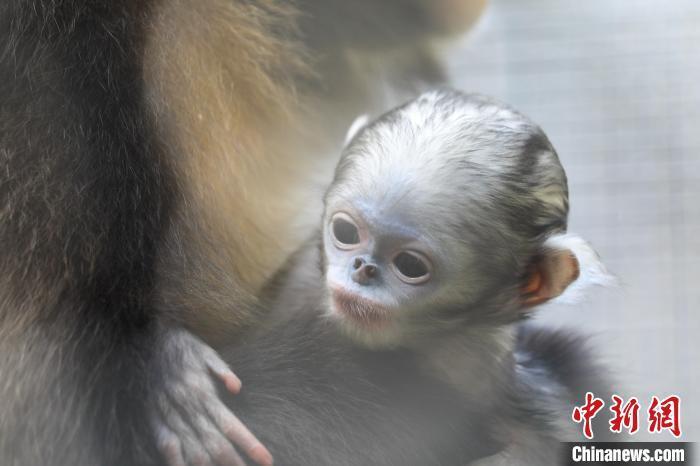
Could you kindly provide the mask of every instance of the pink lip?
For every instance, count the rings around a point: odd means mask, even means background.
[[[389,323],[390,317],[389,310],[384,306],[343,289],[334,287],[332,290],[332,298],[336,309],[344,316],[350,319],[364,328],[370,330],[380,329],[384,327]]]

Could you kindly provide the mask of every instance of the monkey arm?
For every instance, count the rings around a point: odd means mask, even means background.
[[[485,8],[488,0],[440,0],[436,1],[426,0],[419,1],[427,11],[435,30],[434,34],[439,34],[445,36],[463,32],[473,25],[480,16]]]
[[[464,31],[475,22],[482,12],[486,4],[486,0],[389,0],[385,1],[361,0],[353,2],[347,2],[340,0],[302,0],[299,4],[299,11],[311,13],[300,17],[302,31],[309,37],[308,43],[321,44],[325,47],[335,48],[339,45],[359,47],[363,47],[374,50],[407,45],[411,47],[430,39],[448,36]]]

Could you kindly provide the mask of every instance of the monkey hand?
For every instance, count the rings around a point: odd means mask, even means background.
[[[169,466],[195,465],[200,466],[237,466],[246,464],[236,450],[241,450],[259,465],[272,465],[272,457],[268,451],[219,398],[216,385],[216,379],[220,380],[229,392],[238,393],[241,388],[241,382],[214,350],[185,329],[169,327],[165,329],[161,334],[156,356],[160,370],[154,374],[154,401],[148,404],[153,407],[152,420],[158,448],[165,457]]]

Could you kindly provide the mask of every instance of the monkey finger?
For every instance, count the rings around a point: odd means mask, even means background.
[[[242,385],[241,381],[223,360],[215,350],[202,342],[196,341],[196,345],[193,345],[198,355],[206,366],[215,376],[221,380],[229,391],[236,394],[240,391]]]
[[[168,417],[168,423],[171,429],[177,436],[179,440],[181,448],[181,453],[185,460],[185,464],[189,466],[213,466],[214,464],[208,451],[202,444],[200,437],[194,430],[181,416],[174,414]]]
[[[217,466],[245,466],[245,463],[234,447],[227,438],[223,436],[216,426],[211,423],[211,418],[206,418],[199,417],[196,423],[196,428],[203,443],[203,447]]]
[[[224,384],[229,392],[236,394],[240,392],[242,386],[242,382],[221,358],[215,353],[212,355],[205,355],[206,363],[208,367]]]
[[[269,466],[273,464],[273,460],[272,456],[268,450],[230,410],[222,402],[217,399],[208,403],[207,408],[210,415],[227,438],[244,451],[246,455],[258,464],[265,466]]]
[[[156,428],[156,440],[157,448],[165,458],[168,465],[171,466],[186,466],[186,464],[182,453],[180,440],[178,438],[166,425],[161,422],[157,422]]]

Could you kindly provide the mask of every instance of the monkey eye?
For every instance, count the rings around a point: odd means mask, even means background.
[[[331,231],[334,242],[336,246],[342,249],[349,249],[361,242],[360,230],[349,215],[342,213],[338,213],[331,219]]]
[[[403,281],[410,284],[418,284],[426,282],[430,277],[430,263],[422,254],[412,251],[402,251],[395,256],[392,261],[392,265],[398,276]]]

